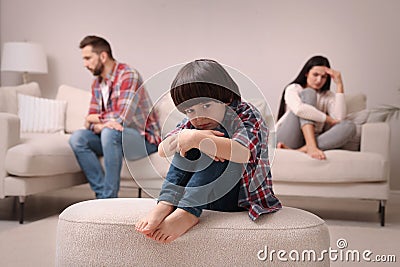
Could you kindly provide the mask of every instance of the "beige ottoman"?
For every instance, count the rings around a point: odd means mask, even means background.
[[[156,205],[156,201],[152,199],[135,198],[121,199],[93,200],[74,204],[63,211],[59,217],[57,232],[56,266],[295,266],[329,266],[329,258],[325,257],[323,261],[318,261],[322,250],[329,250],[329,231],[323,220],[308,212],[298,209],[287,207],[273,214],[261,216],[255,223],[251,221],[246,212],[226,213],[205,210],[201,216],[200,223],[181,237],[169,244],[159,244],[134,230],[134,223],[144,216]]]

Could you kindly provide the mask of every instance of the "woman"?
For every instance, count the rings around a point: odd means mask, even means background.
[[[328,59],[322,56],[314,56],[308,60],[295,80],[286,87],[283,93],[279,109],[277,127],[277,134],[278,148],[295,149],[308,154],[313,158],[322,160],[327,158],[323,151],[330,149],[342,148],[356,133],[356,128],[353,122],[344,120],[346,113],[346,109],[343,84],[340,72],[335,70],[331,69]],[[331,78],[336,85],[336,93],[330,90]]]

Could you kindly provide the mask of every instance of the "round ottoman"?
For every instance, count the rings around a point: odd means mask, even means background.
[[[229,213],[204,210],[199,223],[185,234],[170,244],[159,244],[134,230],[134,224],[148,213],[156,204],[156,200],[141,198],[121,198],[117,199],[95,200],[86,201],[72,205],[60,213],[57,231],[56,258],[56,266],[295,266],[329,266],[329,257],[322,257],[324,249],[328,251],[330,242],[328,228],[322,219],[308,212],[294,208],[286,207],[275,213],[261,216],[256,222],[251,221],[246,212]]]

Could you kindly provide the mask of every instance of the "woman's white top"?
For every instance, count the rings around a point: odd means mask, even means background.
[[[343,120],[346,115],[346,109],[345,98],[343,93],[335,93],[329,90],[321,93],[322,92],[317,91],[317,100],[316,107],[308,104],[303,103],[300,98],[299,94],[303,89],[302,85],[296,84],[291,84],[286,88],[284,97],[286,105],[286,111],[284,115],[280,118],[276,125],[276,129],[281,125],[286,118],[290,111],[291,111],[297,116],[304,119],[311,120],[315,122],[315,133],[321,133],[323,129],[327,114],[333,118],[339,120]]]

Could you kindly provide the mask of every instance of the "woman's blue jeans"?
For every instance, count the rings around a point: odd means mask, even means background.
[[[162,187],[158,201],[165,201],[198,217],[201,215],[203,209],[207,209],[221,211],[243,211],[245,209],[238,206],[238,201],[243,168],[243,164],[226,161],[222,162],[216,161],[197,149],[192,149],[187,152],[186,157],[181,157],[178,153],[174,155],[172,162]]]
[[[74,152],[80,166],[97,198],[113,198],[118,197],[118,193],[120,184],[120,174],[122,166],[122,160],[124,155],[129,160],[139,159],[157,151],[157,145],[149,143],[145,139],[137,130],[130,128],[124,128],[123,132],[105,127],[100,134],[95,134],[93,131],[85,129],[75,131],[70,138],[69,142],[71,147]],[[99,160],[102,155],[104,158],[104,171]]]

